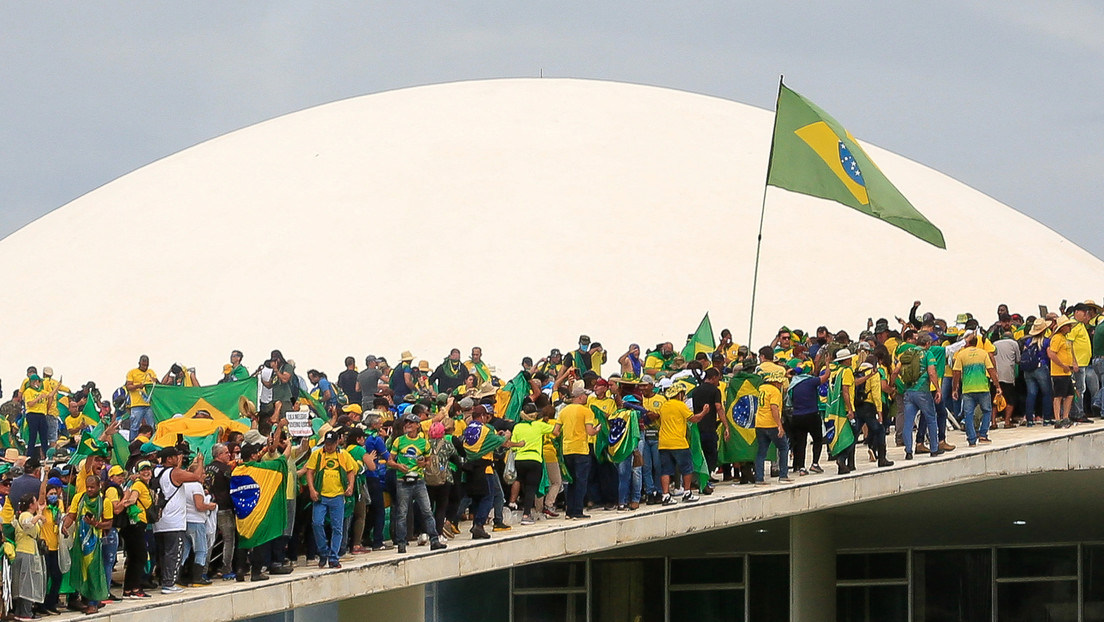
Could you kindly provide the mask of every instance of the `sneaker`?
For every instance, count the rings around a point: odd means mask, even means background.
[[[984,444],[991,444],[991,440],[989,438],[985,437],[980,437],[978,440],[979,443]]]
[[[535,522],[531,516],[523,516],[520,522],[520,524],[524,526],[527,525],[533,525]]]
[[[808,470],[804,468],[800,468],[799,470],[798,468],[798,475],[800,476],[804,476],[808,475]]]
[[[337,561],[331,561],[328,566],[331,569],[338,569],[342,568],[341,562]]]
[[[684,491],[681,487],[677,487],[670,490],[670,494],[677,497],[677,496],[681,496],[684,492]]]
[[[224,573],[221,578],[225,581],[235,580],[237,576],[236,573],[230,572],[232,573]]]
[[[377,546],[373,546],[371,549],[372,551],[377,552],[389,550],[394,546],[386,544],[382,544]]]
[[[759,486],[767,486],[768,484],[768,482],[764,481],[758,481],[754,482],[754,485]]]
[[[794,480],[788,477],[780,477],[778,481],[781,483],[786,484],[792,483],[796,480]]]
[[[694,502],[699,500],[699,497],[692,491],[687,491],[684,495],[682,499],[683,502]]]
[[[616,507],[616,511],[621,512],[629,511],[628,510],[628,506],[623,504]]]
[[[493,531],[506,531],[511,529],[510,526],[503,523],[495,523],[493,526]]]
[[[318,561],[318,568],[321,569],[325,569],[327,565],[327,560],[323,558]],[[405,543],[404,545],[399,545],[405,547]]]
[[[173,594],[177,594],[183,592],[184,588],[174,585],[170,586],[164,587],[161,588],[161,593],[166,595]]]
[[[909,452],[906,452],[905,456],[905,460],[913,460],[913,454]]]
[[[713,494],[714,490],[715,489],[711,486],[707,486],[700,492],[702,493],[700,494],[709,495]]]
[[[293,571],[293,566],[290,564],[285,564],[281,565],[274,565],[268,570],[269,574],[274,575],[282,575],[291,574]]]
[[[407,546],[405,543],[401,543],[397,545],[397,553],[401,554],[405,554],[407,551]]]
[[[543,515],[550,518],[555,518],[559,516],[559,514],[553,510],[546,508],[542,510]]]
[[[662,501],[662,505],[667,506],[673,505],[677,504],[677,500],[670,494],[665,494]]]
[[[417,541],[417,546],[424,546],[429,543],[429,537],[427,533],[423,533],[418,536]]]
[[[820,464],[812,464],[809,469],[813,472],[816,473],[821,474],[824,472],[823,468],[818,465]]]
[[[589,514],[581,513],[576,515],[575,514],[574,518],[579,519],[588,519],[592,517]]]
[[[447,548],[447,545],[442,542],[438,541],[436,542],[432,542],[430,546],[430,551],[441,550]]]

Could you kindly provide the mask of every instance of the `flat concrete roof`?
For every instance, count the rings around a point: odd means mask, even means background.
[[[1085,424],[1064,430],[1042,427],[992,431],[992,445],[974,448],[961,447],[935,459],[923,455],[910,462],[903,461],[901,448],[890,448],[890,458],[897,461],[893,467],[877,469],[860,449],[856,472],[843,476],[834,474],[834,464],[825,474],[799,477],[793,485],[747,486],[720,484],[714,494],[694,503],[671,506],[644,506],[631,513],[594,511],[588,521],[542,520],[531,526],[516,526],[509,532],[495,532],[491,540],[473,541],[466,536],[450,542],[447,551],[430,553],[427,547],[412,546],[404,556],[391,551],[358,556],[338,570],[297,569],[292,575],[275,577],[263,583],[218,583],[208,588],[193,588],[173,597],[157,594],[143,602],[127,601],[107,606],[94,616],[75,614],[60,619],[109,619],[113,621],[208,622],[246,618],[542,561],[554,560],[668,540],[673,538],[778,519],[810,512],[842,508],[878,500],[898,503],[915,493],[1034,474],[1099,469],[1104,463],[1104,424]],[[994,507],[1008,508],[1007,498]]]

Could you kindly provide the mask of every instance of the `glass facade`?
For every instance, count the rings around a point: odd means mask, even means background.
[[[601,558],[542,563],[443,582],[427,587],[427,620],[443,622],[476,619],[486,622],[592,622],[675,622],[707,620],[722,622],[784,622],[789,620],[789,560],[786,554],[733,554],[689,558],[675,557]],[[840,552],[837,556],[837,620],[841,622],[1104,622],[1104,544],[1059,544],[1034,546],[954,548]]]

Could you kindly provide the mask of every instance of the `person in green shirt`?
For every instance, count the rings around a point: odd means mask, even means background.
[[[406,553],[407,516],[412,502],[416,504],[424,522],[425,532],[430,536],[431,550],[439,550],[447,547],[441,542],[434,523],[433,514],[424,478],[424,471],[430,451],[429,441],[421,434],[420,420],[416,415],[408,414],[401,419],[404,434],[394,439],[390,446],[390,456],[387,465],[398,471],[396,479],[396,501],[392,508],[394,513],[392,523],[395,527],[397,552]]]
[[[517,473],[517,480],[522,486],[522,525],[534,524],[533,511],[537,492],[544,473],[544,463],[543,454],[545,437],[556,437],[560,432],[561,426],[560,422],[550,423],[539,418],[536,406],[531,403],[525,403],[522,408],[521,419],[513,428],[511,438],[515,441],[524,441],[524,445],[515,449],[515,466]]]

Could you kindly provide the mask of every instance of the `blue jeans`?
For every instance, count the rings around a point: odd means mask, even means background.
[[[434,518],[425,482],[421,479],[413,483],[409,483],[399,479],[396,483],[397,502],[393,509],[395,513],[393,520],[395,527],[397,544],[405,544],[407,534],[407,516],[412,502],[416,505],[424,522],[424,530],[430,537],[432,541],[437,542],[438,536],[435,527]]]
[[[980,430],[980,437],[987,438],[992,416],[992,398],[988,392],[962,393],[962,409],[965,428],[969,445],[974,446],[978,438],[978,434],[975,430],[974,415],[975,407],[980,407],[982,412],[982,418]]]
[[[101,539],[102,555],[104,567],[107,578],[107,583],[110,588],[113,570],[116,564],[119,545],[119,540],[118,531],[114,528],[103,531]]]
[[[494,514],[494,524],[503,524],[503,510],[505,502],[504,492],[501,484],[501,480],[496,474],[492,474],[488,479],[490,496],[493,502]]]
[[[938,441],[945,441],[946,422],[947,422],[946,396],[941,393],[941,402],[935,405],[938,435]],[[924,443],[927,438],[927,427],[922,425],[916,430],[916,443]],[[935,440],[931,440],[929,445],[934,446],[938,444]]]
[[[28,430],[28,436],[26,456],[38,456],[37,449],[41,447],[41,457],[44,461],[48,447],[48,438],[47,415],[38,413],[27,413],[26,418]]]
[[[314,537],[318,552],[320,562],[327,559],[332,563],[338,563],[338,553],[343,536],[344,512],[344,496],[326,497],[320,495],[318,501],[313,503],[312,521]],[[328,516],[330,523],[331,537],[328,543],[325,536],[325,520]]]
[[[583,514],[584,502],[587,490],[587,485],[590,473],[590,456],[586,454],[570,454],[563,457],[572,482],[566,485],[567,491],[565,497],[566,513],[567,517],[575,517]]]
[[[194,563],[198,565],[206,566],[208,553],[208,541],[207,536],[206,523],[186,522],[186,529],[187,536],[184,542],[184,550],[182,559],[186,559],[191,551],[195,551]]]
[[[629,501],[639,502],[640,498],[640,490],[639,485],[633,489],[632,485],[634,469],[632,465],[633,461],[632,457],[629,458],[616,465],[618,477],[618,505],[628,505]]]
[[[490,492],[477,500],[476,502],[473,519],[473,525],[485,525],[492,508],[493,500],[493,496]],[[488,491],[490,491],[495,485],[491,480],[498,481],[498,476],[492,473],[483,475],[487,480]]]
[[[957,422],[960,417],[960,400],[957,400],[952,397],[953,389],[953,377],[944,377],[940,387],[941,399],[941,404],[937,406],[937,410],[942,410],[943,416],[942,421],[945,423],[947,415],[953,416]],[[941,424],[941,434],[945,434],[945,425]],[[946,436],[942,436],[939,440],[944,440]]]
[[[49,448],[55,445],[58,439],[58,434],[60,422],[59,417],[53,416],[47,416],[46,424],[47,430],[47,444]]]
[[[758,446],[755,461],[755,482],[764,482],[765,461],[772,442],[777,449],[779,473],[780,478],[788,478],[789,456],[789,446],[787,437],[780,435],[777,428],[755,428]]]
[[[1074,399],[1070,411],[1070,417],[1077,418],[1084,416],[1086,412],[1084,405],[1084,395],[1086,388],[1086,374],[1089,370],[1082,366],[1075,372],[1071,375],[1074,388]]]
[[[1043,420],[1048,421],[1053,419],[1053,389],[1048,369],[1043,365],[1024,375],[1027,386],[1025,405],[1026,420],[1032,423],[1037,415]],[[1040,402],[1036,409],[1036,399]]]
[[[142,423],[146,423],[155,428],[155,423],[151,407],[149,406],[134,406],[129,409],[131,439],[137,438],[138,430]]]
[[[938,439],[937,418],[934,400],[931,392],[925,389],[918,391],[905,391],[904,396],[904,419],[902,432],[906,453],[913,454],[913,429],[918,414],[922,414],[921,425],[926,425],[928,437],[932,439]]]
[[[659,484],[661,473],[661,465],[657,440],[641,440],[641,449],[644,459],[644,465],[642,470],[643,482],[643,488],[649,494],[656,494],[659,490]]]

